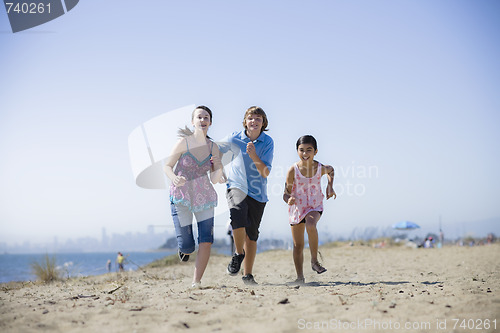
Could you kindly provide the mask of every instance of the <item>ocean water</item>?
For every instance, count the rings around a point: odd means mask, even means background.
[[[108,272],[107,261],[111,259],[111,272],[117,272],[116,258],[117,252],[110,253],[65,253],[49,254],[50,258],[55,257],[57,267],[62,273],[64,277],[77,277],[104,274]],[[15,281],[32,281],[36,280],[36,276],[32,273],[31,264],[34,262],[42,263],[45,259],[45,254],[0,254],[0,283]],[[140,267],[159,259],[172,254],[176,252],[163,251],[165,252],[137,252],[123,253],[126,258],[124,267],[126,271],[131,270],[136,270]]]

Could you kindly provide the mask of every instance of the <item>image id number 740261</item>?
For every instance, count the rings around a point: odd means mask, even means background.
[[[453,330],[461,328],[461,329],[470,330],[487,330],[492,329],[496,330],[497,326],[497,320],[495,319],[492,320],[488,319],[453,319]]]
[[[46,12],[49,13],[51,12],[51,3],[44,4],[46,3],[27,2],[23,2],[13,3],[5,2],[8,15],[12,12],[12,13],[23,14],[42,14]]]

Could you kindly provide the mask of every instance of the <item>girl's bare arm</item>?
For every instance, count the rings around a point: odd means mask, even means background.
[[[173,169],[175,165],[184,151],[184,148],[186,145],[184,141],[186,139],[180,139],[174,146],[171,153],[167,158],[163,169],[165,173],[175,186],[180,186],[184,185],[186,179],[182,176],[178,176],[174,173]]]
[[[335,200],[336,198],[336,194],[333,188],[334,174],[334,169],[332,166],[328,165],[324,165],[322,169],[322,175],[326,174],[328,179],[328,184],[326,190],[326,194],[327,200],[333,196]]]
[[[291,195],[294,181],[295,175],[294,167],[293,166],[288,170],[287,174],[284,192],[283,197],[283,199],[287,204],[292,205],[295,203],[295,198]]]
[[[212,156],[211,160],[212,162],[212,166],[210,172],[210,179],[213,184],[218,183],[223,183],[225,182],[224,169],[222,163],[222,155],[217,145],[215,144],[214,144],[212,152]]]

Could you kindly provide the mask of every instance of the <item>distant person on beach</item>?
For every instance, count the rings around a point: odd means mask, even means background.
[[[440,229],[439,236],[438,248],[441,248],[444,244],[444,231],[443,233],[442,229]]]
[[[323,211],[323,200],[324,196],[321,189],[321,179],[323,175],[327,175],[328,180],[328,184],[326,188],[326,195],[327,199],[332,197],[336,198],[336,194],[333,188],[334,174],[334,170],[332,166],[328,165],[324,165],[313,159],[318,152],[317,143],[314,137],[310,135],[306,135],[299,138],[296,144],[299,161],[291,166],[287,173],[285,188],[283,199],[289,206],[289,219],[293,240],[293,258],[297,275],[296,283],[305,283],[303,269],[304,229],[308,234],[309,245],[311,256],[311,269],[319,274],[321,274],[327,271],[319,262],[317,257],[318,253],[318,232],[316,226],[320,218]]]
[[[495,242],[495,237],[492,233],[488,233],[487,238],[487,244],[489,245]]]
[[[207,135],[208,130],[212,123],[212,112],[207,106],[197,106],[193,112],[191,118],[193,130],[187,128],[179,130],[179,138],[165,164],[164,171],[171,181],[170,194],[171,212],[177,237],[179,259],[184,262],[188,261],[190,256],[195,250],[195,243],[192,224],[194,214],[198,227],[198,241],[199,247],[196,259],[192,287],[199,286],[208,263],[214,238],[214,209],[217,205],[217,195],[211,183],[225,182],[219,147]]]
[[[106,266],[108,273],[111,272],[111,259],[108,259]]]
[[[221,144],[221,150],[224,154],[232,153],[231,163],[228,168],[228,179],[226,196],[228,203],[235,247],[235,251],[226,271],[231,275],[235,275],[239,272],[243,261],[244,276],[242,278],[245,284],[257,284],[252,273],[257,250],[257,242],[259,234],[259,228],[266,204],[268,200],[267,193],[267,178],[270,172],[274,153],[274,143],[272,138],[263,132],[267,131],[268,121],[267,115],[261,107],[253,106],[246,110],[243,120],[243,130],[233,133],[224,140],[225,144]]]
[[[118,252],[117,258],[116,260],[116,264],[117,262],[119,272],[123,272],[124,270],[124,262],[125,258],[121,252]]]
[[[434,237],[430,236],[426,238],[424,242],[424,246],[422,247],[427,248],[433,248],[433,238]]]

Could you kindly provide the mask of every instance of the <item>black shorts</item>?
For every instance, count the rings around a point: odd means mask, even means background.
[[[295,224],[289,224],[292,226],[304,223],[305,225],[306,221],[306,218],[304,217],[299,223]],[[321,216],[323,212],[324,211],[317,211],[320,215]]]
[[[265,202],[260,202],[252,198],[239,189],[232,188],[227,190],[226,195],[230,212],[231,225],[233,230],[244,227],[250,240],[257,241],[259,234],[259,228],[266,204]]]

